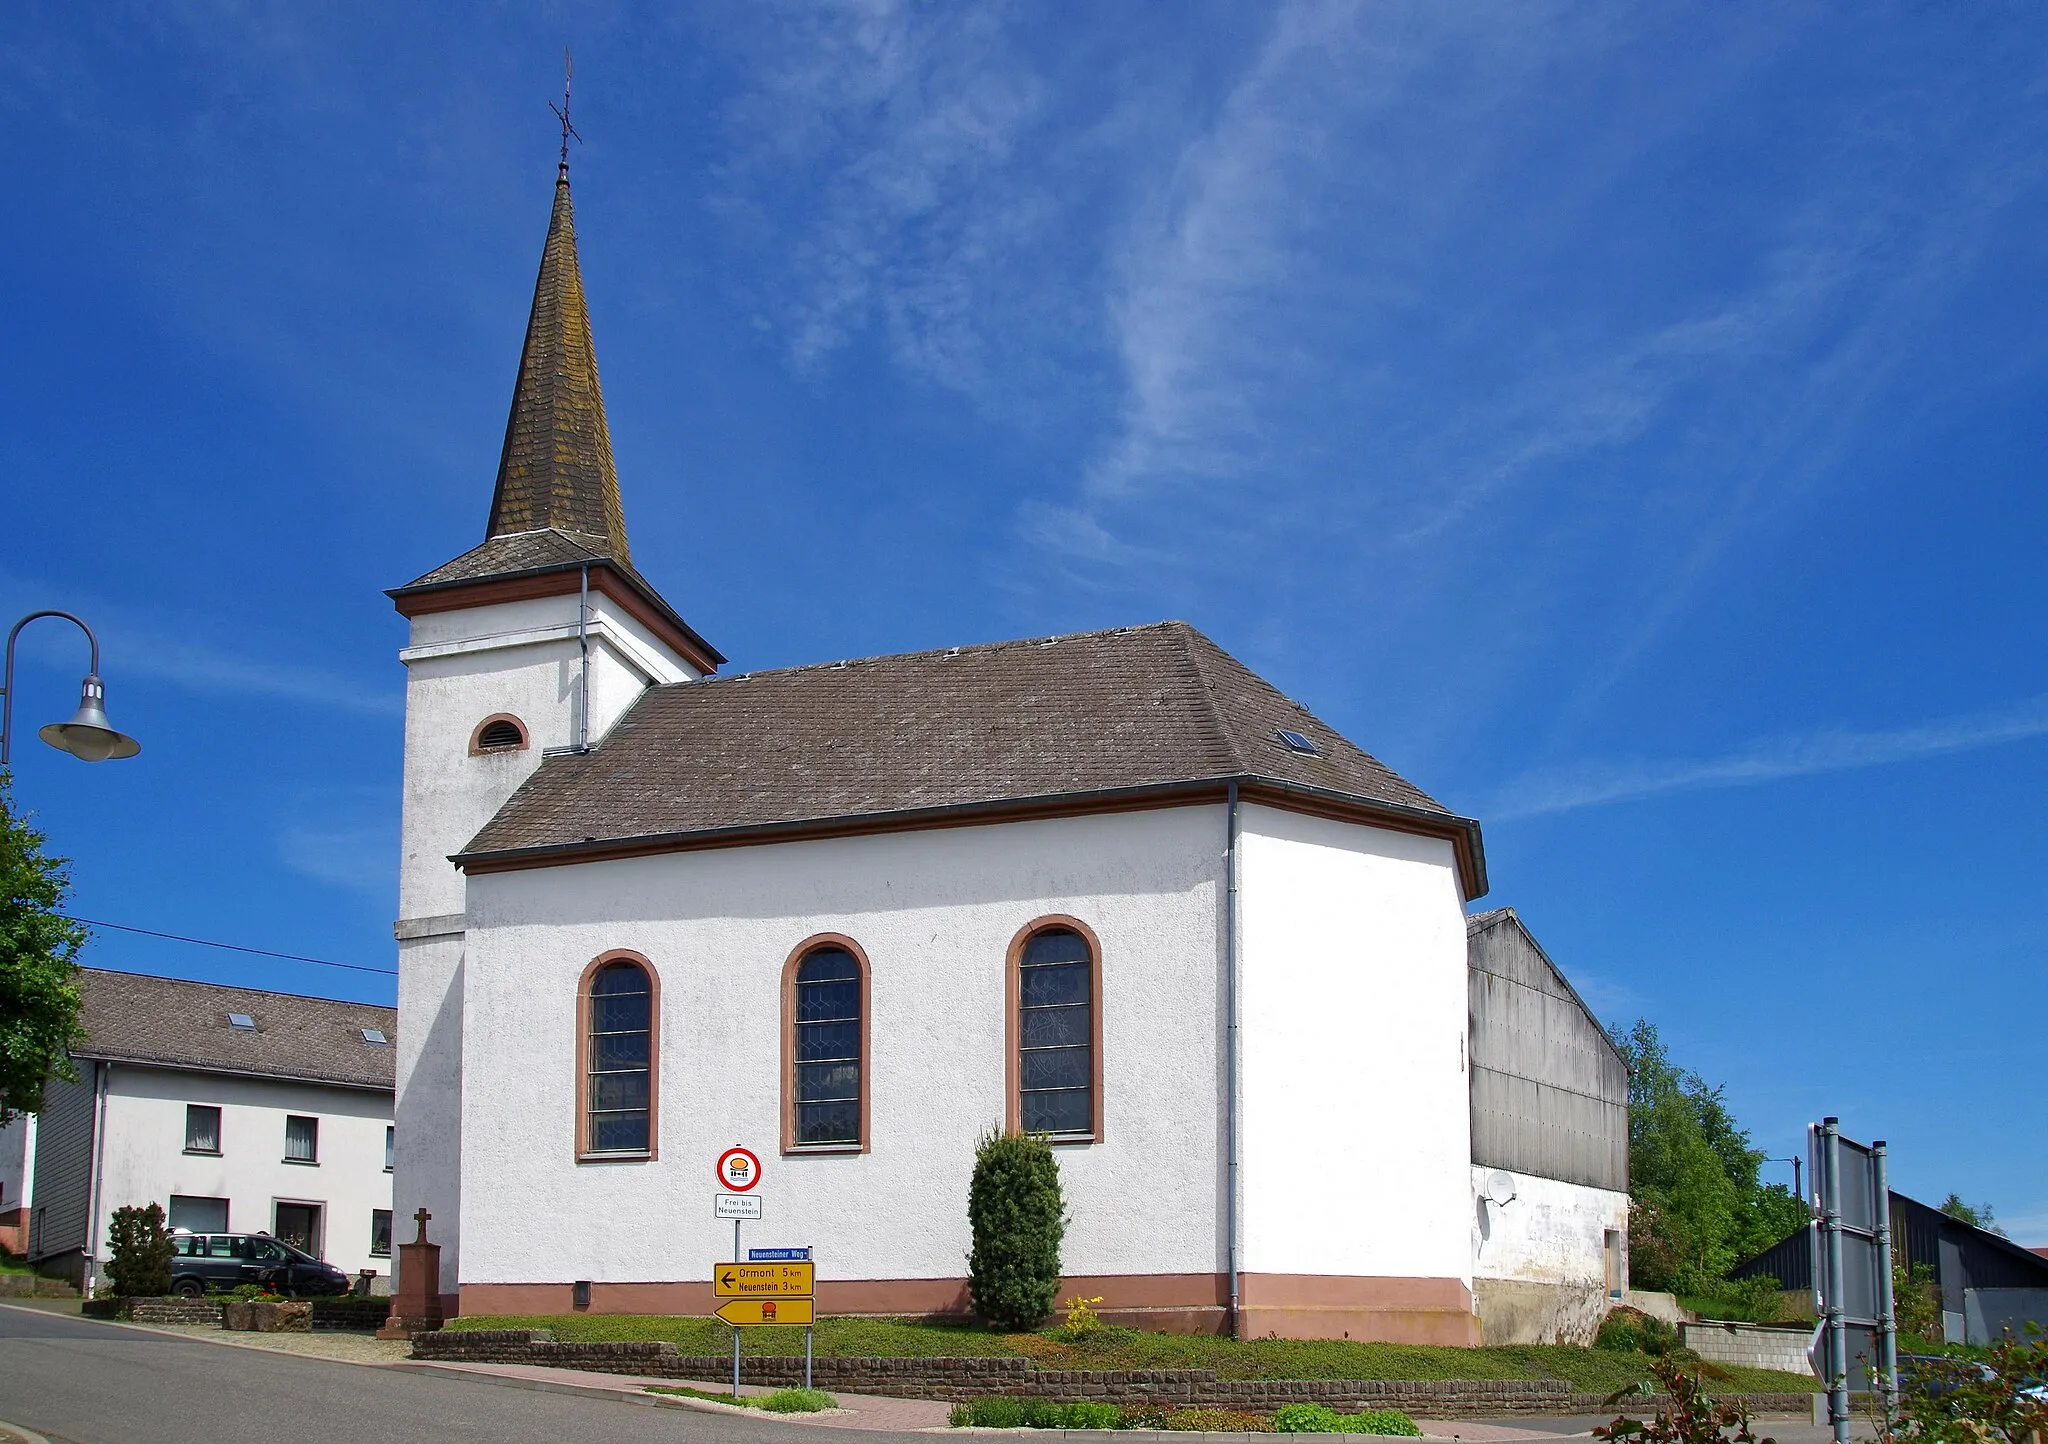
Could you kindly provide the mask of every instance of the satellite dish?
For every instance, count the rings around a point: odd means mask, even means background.
[[[1495,1170],[1488,1175],[1484,1195],[1487,1200],[1497,1206],[1505,1206],[1517,1197],[1517,1182],[1513,1175],[1505,1171]]]

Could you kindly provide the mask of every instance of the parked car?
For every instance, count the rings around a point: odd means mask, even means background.
[[[180,1232],[173,1234],[172,1291],[192,1298],[211,1291],[228,1291],[242,1284],[261,1284],[289,1296],[342,1294],[350,1289],[350,1278],[341,1270],[275,1238],[262,1234],[203,1234]]]

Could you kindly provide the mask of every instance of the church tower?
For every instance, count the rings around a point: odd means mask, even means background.
[[[454,1293],[459,1245],[464,878],[450,861],[538,766],[543,753],[592,748],[647,687],[703,677],[726,660],[682,619],[632,565],[579,267],[566,155],[560,166],[483,544],[388,594],[411,627],[401,658],[407,668],[398,921],[400,988],[393,1212],[404,1218],[423,1205],[433,1214],[432,1236],[442,1244],[443,1293]]]

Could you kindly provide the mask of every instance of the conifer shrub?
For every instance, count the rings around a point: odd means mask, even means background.
[[[152,1297],[170,1293],[173,1244],[166,1227],[164,1208],[153,1202],[145,1206],[125,1206],[114,1211],[108,1236],[109,1254],[107,1273],[115,1297]]]
[[[979,1141],[970,1187],[969,1204],[972,1249],[968,1257],[970,1293],[977,1313],[990,1324],[1013,1332],[1032,1329],[1053,1310],[1061,1274],[1060,1249],[1066,1223],[1057,1161],[1046,1137],[992,1131]]]

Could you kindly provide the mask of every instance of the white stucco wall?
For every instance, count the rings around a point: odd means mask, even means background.
[[[427,614],[413,618],[409,646],[400,654],[408,669],[401,830],[400,919],[418,919],[459,913],[464,905],[462,876],[445,859],[466,844],[540,762],[543,748],[572,745],[582,670],[577,634],[578,596],[570,595]],[[650,683],[689,680],[698,674],[601,593],[591,593],[591,738],[597,741]],[[520,751],[469,757],[468,744],[477,724],[496,713],[510,713],[525,723],[531,746]]]
[[[392,1120],[391,1096],[371,1091],[114,1064],[105,1099],[105,1133],[100,1142],[98,1209],[93,1239],[96,1254],[104,1261],[109,1220],[117,1207],[155,1202],[168,1208],[171,1194],[229,1199],[229,1229],[239,1232],[275,1232],[275,1206],[279,1201],[320,1204],[325,1214],[321,1257],[350,1273],[369,1267],[388,1275],[392,1260],[369,1254],[373,1209],[391,1209],[391,1175],[385,1171],[385,1130]],[[222,1108],[220,1157],[185,1153],[186,1106],[194,1102]],[[318,1163],[311,1165],[284,1163],[285,1119],[289,1113],[319,1118]]]
[[[1469,1089],[1464,1052],[1467,1020],[1466,927],[1451,846],[1447,842],[1250,806],[1243,810],[1240,871],[1243,1217],[1245,1271],[1258,1273],[1470,1280]]]
[[[1498,1170],[1476,1166],[1471,1169],[1471,1199],[1469,1208],[1475,1277],[1541,1283],[1608,1287],[1606,1233],[1611,1230],[1626,1238],[1628,1194],[1516,1173],[1513,1200],[1505,1205],[1490,1203],[1484,1197],[1489,1176]]]
[[[961,1278],[969,1242],[964,1205],[976,1136],[1005,1117],[1005,955],[1019,929],[1050,912],[1082,918],[1101,938],[1105,1098],[1101,1142],[1059,1149],[1071,1223],[1063,1253],[1070,1274],[1213,1273],[1223,1267],[1219,1157],[1219,883],[1224,824],[1220,806],[698,852],[472,878],[464,970],[462,1283],[699,1279],[732,1248],[731,1226],[711,1218],[715,1156],[737,1142],[763,1156],[765,1222],[747,1227],[749,1242],[812,1244],[824,1279]],[[871,959],[871,1151],[861,1155],[780,1156],[780,973],[797,943],[826,930],[856,938]],[[660,1157],[656,1162],[579,1164],[574,1161],[576,983],[590,959],[626,947],[654,960],[661,983]]]
[[[458,916],[464,909],[464,877],[446,858],[461,849],[537,767],[546,748],[573,745],[582,668],[578,634],[578,595],[560,596],[425,614],[412,619],[408,646],[400,655],[408,668],[399,889],[399,1056],[397,1060],[397,1214],[407,1220],[422,1205],[434,1216],[429,1235],[442,1245],[443,1288],[452,1293],[459,1277],[463,938],[459,922],[428,922]],[[612,600],[593,590],[590,596],[591,739],[598,740],[650,684],[691,680],[699,674]],[[480,721],[499,712],[517,716],[527,728],[530,746],[520,751],[470,756],[469,741]]]

